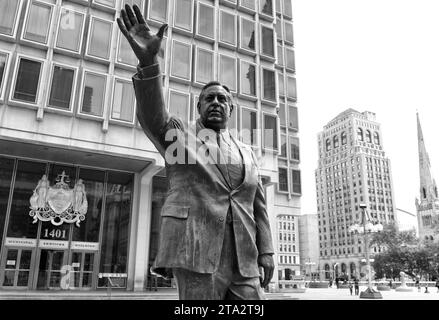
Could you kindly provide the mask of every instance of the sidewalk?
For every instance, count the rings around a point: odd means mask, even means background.
[[[36,291],[0,290],[0,300],[178,300],[178,294],[176,289],[160,289],[157,291],[130,292],[113,290],[110,292],[106,290],[100,291]],[[304,293],[279,292],[277,293],[266,293],[267,300],[350,300],[371,301],[367,299],[360,299],[359,296],[350,295],[349,289],[323,288],[307,288]],[[383,299],[373,301],[398,300],[439,300],[439,295],[436,288],[429,287],[429,293],[425,293],[425,288],[421,288],[421,293],[415,288],[410,292],[398,292],[394,290],[386,291],[381,291]],[[367,288],[360,286],[360,292]]]

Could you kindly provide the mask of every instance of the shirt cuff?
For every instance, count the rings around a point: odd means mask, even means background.
[[[137,66],[137,74],[136,74],[139,79],[141,79],[145,80],[155,78],[161,75],[159,62],[157,63],[152,65],[141,68],[142,67]]]

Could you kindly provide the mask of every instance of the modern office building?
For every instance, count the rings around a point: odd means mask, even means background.
[[[418,235],[421,240],[432,241],[437,241],[438,237],[437,230],[439,226],[438,224],[439,214],[439,200],[437,186],[432,174],[430,160],[426,148],[421,126],[418,113],[417,115],[418,148],[419,162],[420,190],[420,198],[416,200],[416,204],[418,228]]]
[[[365,266],[361,261],[364,257],[364,243],[361,236],[349,234],[349,227],[355,223],[361,223],[362,212],[359,204],[366,204],[366,212],[370,220],[377,221],[383,224],[396,221],[395,205],[393,199],[393,190],[390,161],[386,156],[383,146],[383,139],[379,123],[375,122],[375,114],[367,111],[361,113],[352,109],[348,109],[340,114],[328,123],[318,135],[318,146],[319,154],[318,167],[315,173],[318,216],[320,263],[320,268],[323,278],[329,279],[337,276],[358,277],[365,272]],[[384,248],[374,247],[370,250],[372,255],[381,252]]]
[[[312,279],[318,279],[320,275],[319,270],[319,246],[318,219],[317,214],[302,214],[299,218],[299,232],[300,250],[300,254],[301,274],[305,275],[307,280]]]
[[[205,0],[0,0],[0,289],[63,289],[94,290],[106,287],[108,275],[112,277],[113,284],[124,290],[145,290],[150,282],[149,268],[156,255],[161,209],[167,193],[164,162],[135,119],[136,104],[131,78],[136,71],[137,61],[115,22],[124,4],[138,4],[154,33],[164,21],[169,24],[160,56],[165,98],[169,111],[190,122],[197,117],[195,106],[201,87],[210,80],[218,80],[226,84],[234,94],[237,106],[234,111],[231,125],[237,138],[252,146],[260,162],[260,173],[266,188],[267,203],[277,250],[278,271],[299,266],[299,258],[289,259],[298,248],[290,248],[287,240],[282,240],[282,253],[278,243],[277,221],[291,221],[291,215],[300,213],[300,176],[292,11],[292,1],[244,0],[213,1]],[[169,282],[159,277],[157,286],[170,286]]]

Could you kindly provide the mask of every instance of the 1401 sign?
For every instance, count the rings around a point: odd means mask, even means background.
[[[45,228],[42,233],[42,237],[43,237],[47,239],[49,238],[54,239],[66,239],[66,230],[54,229]]]

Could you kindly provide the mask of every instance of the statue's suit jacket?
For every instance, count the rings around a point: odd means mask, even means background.
[[[166,163],[166,173],[169,183],[169,191],[161,212],[162,221],[160,233],[159,248],[153,270],[161,275],[167,268],[181,268],[200,273],[214,273],[218,267],[224,239],[226,217],[229,209],[232,215],[237,257],[240,274],[245,277],[259,277],[259,271],[257,260],[259,254],[273,254],[272,239],[266,207],[264,194],[258,171],[257,162],[251,148],[233,139],[237,145],[243,159],[244,171],[243,182],[233,190],[228,176],[226,166],[216,161],[221,155],[216,140],[201,132],[215,132],[209,129],[205,129],[199,121],[192,126],[167,113],[163,100],[161,75],[157,64],[140,70],[133,78],[137,104],[137,116],[142,128],[164,158]],[[171,141],[165,137],[172,131],[171,137],[176,137]],[[177,154],[179,160],[176,164],[172,156]]]

